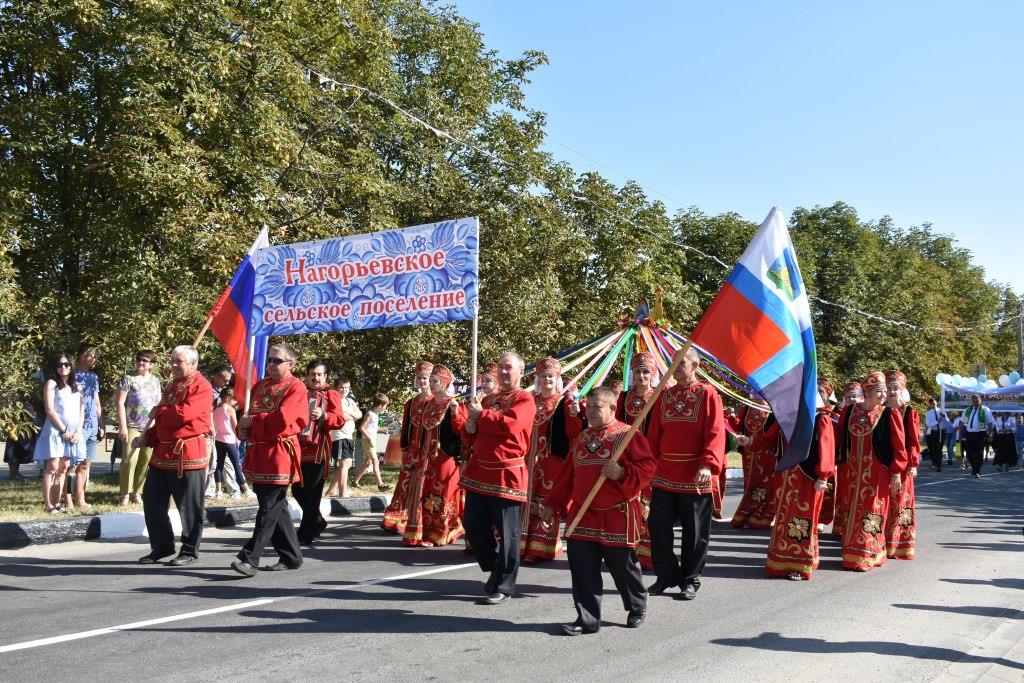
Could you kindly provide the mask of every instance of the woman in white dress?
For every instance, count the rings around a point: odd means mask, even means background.
[[[47,512],[58,513],[63,511],[60,502],[68,465],[71,460],[80,461],[85,456],[85,444],[80,430],[84,420],[84,408],[81,392],[76,384],[72,359],[69,354],[59,354],[49,367],[48,377],[43,388],[43,400],[46,417],[35,446],[34,459],[41,464],[44,502]]]

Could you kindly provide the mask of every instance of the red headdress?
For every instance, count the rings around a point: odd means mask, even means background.
[[[560,375],[561,373],[561,364],[559,360],[552,357],[547,357],[537,362],[535,368],[535,374],[539,375],[546,372],[552,371]]]
[[[886,384],[897,383],[901,389],[906,389],[907,385],[906,376],[901,371],[895,370],[889,370],[885,372]]]
[[[817,380],[817,385],[824,395],[829,398],[834,398],[834,388],[830,380],[823,376],[819,376]]]
[[[442,364],[437,364],[432,367],[431,376],[440,378],[443,382],[446,387],[451,384],[454,378],[452,371]]]
[[[657,372],[657,364],[653,355],[648,352],[639,352],[633,356],[630,366],[631,371],[641,367],[645,367],[653,374]]]
[[[418,374],[423,372],[430,373],[434,366],[430,361],[423,360],[416,362],[415,369],[415,373]]]
[[[864,392],[880,387],[885,388],[886,378],[884,373],[876,371],[868,374],[861,382]]]

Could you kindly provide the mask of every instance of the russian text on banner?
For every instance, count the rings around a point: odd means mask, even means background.
[[[817,364],[808,298],[798,266],[794,249],[781,211],[774,206],[718,294],[709,306],[692,335],[692,342],[709,353],[759,391],[768,402],[786,438],[787,445],[777,469],[782,471],[806,459],[811,445],[817,398]]]
[[[262,336],[336,332],[393,326],[414,325],[474,319],[477,308],[479,263],[478,220],[474,217],[395,230],[312,242],[269,247],[258,251],[253,257],[256,271],[254,303],[250,320],[251,333]]]

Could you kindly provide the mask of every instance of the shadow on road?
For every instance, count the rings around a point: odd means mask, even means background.
[[[959,650],[930,646],[916,645],[900,642],[878,641],[829,641],[821,638],[787,637],[777,632],[765,632],[755,638],[724,638],[710,640],[712,644],[784,652],[801,653],[846,654],[866,653],[935,660],[956,663],[987,663],[996,664],[1024,671],[1024,664],[1003,658],[983,657],[967,654]]]

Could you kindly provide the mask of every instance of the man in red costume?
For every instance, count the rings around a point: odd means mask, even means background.
[[[657,364],[653,355],[647,352],[639,352],[633,356],[630,364],[631,372],[631,385],[629,390],[618,396],[615,416],[617,420],[631,426],[655,391],[653,384],[656,378]],[[649,485],[641,493],[641,500],[643,508],[643,521],[640,532],[640,541],[637,547],[637,553],[641,567],[644,571],[651,571],[653,567],[650,538],[647,521],[649,515],[652,492]],[[647,416],[639,431],[646,437],[653,410]]]
[[[697,380],[700,357],[691,347],[673,375],[677,384],[664,392],[653,410],[647,437],[659,465],[652,481],[653,493],[648,523],[652,542],[653,561],[658,580],[648,589],[651,594],[660,595],[673,585],[682,587],[682,599],[691,600],[696,597],[708,551],[713,504],[713,488],[718,486],[718,477],[726,465],[723,409],[720,397],[712,385]],[[677,558],[674,551],[673,527],[678,520],[682,526],[681,557]]]
[[[886,390],[885,374],[874,371],[862,382],[864,402],[853,405],[844,413],[839,426],[840,454],[845,456],[847,475],[840,483],[844,490],[844,498],[850,505],[843,534],[842,565],[846,570],[867,571],[885,564],[886,556],[885,526],[890,495],[900,496],[902,475],[908,465],[903,418],[901,414],[882,405]]]
[[[906,387],[906,376],[898,370],[886,371],[887,398],[886,405],[889,409],[901,414],[903,421],[906,447],[908,456],[908,469],[901,474],[901,490],[899,496],[891,496],[888,507],[886,528],[887,556],[893,559],[913,560],[915,556],[916,542],[916,506],[914,488],[914,482],[921,460],[920,429],[920,417],[916,410],[909,404],[909,394]]]
[[[566,464],[566,458],[573,440],[583,428],[578,404],[571,394],[562,394],[561,365],[557,359],[548,357],[538,361],[535,367],[535,382],[534,395],[536,410],[527,461],[528,476],[527,501],[522,511],[520,548],[523,562],[529,564],[539,560],[556,559],[562,551],[558,520],[547,521],[538,512],[543,507],[553,484]]]
[[[424,471],[418,446],[422,439],[424,413],[432,398],[430,379],[433,365],[430,361],[421,360],[415,365],[413,386],[419,392],[404,403],[400,433],[400,444],[402,456],[402,467],[399,473],[391,502],[386,509],[381,524],[381,529],[404,535],[408,521],[409,506],[422,498],[422,479]]]
[[[803,462],[781,473],[781,481],[778,499],[778,508],[768,550],[766,569],[769,576],[783,576],[796,581],[810,579],[819,562],[818,543],[818,526],[821,507],[828,480],[834,472],[835,441],[829,401],[833,394],[832,382],[820,376],[817,384],[821,405],[817,410],[810,454]]]
[[[327,381],[327,369],[324,361],[312,360],[306,368],[307,402],[309,409],[309,421],[300,434],[302,479],[292,485],[292,494],[302,509],[302,519],[297,532],[298,541],[304,545],[311,545],[328,526],[320,511],[324,485],[329,468],[331,447],[330,431],[341,428],[346,421],[342,409],[342,398],[338,391],[330,387]]]
[[[206,437],[210,432],[210,406],[213,394],[212,386],[198,371],[198,353],[193,346],[178,346],[171,352],[172,382],[164,389],[161,401],[150,415],[150,428],[140,437],[141,445],[153,448],[143,492],[144,514],[152,552],[138,560],[144,564],[152,564],[174,553],[175,546],[169,514],[169,500],[173,498],[181,519],[182,528],[180,553],[169,563],[173,566],[184,566],[196,562],[204,521],[204,499],[205,475],[209,458]]]
[[[617,393],[608,387],[597,387],[588,395],[586,410],[589,427],[574,439],[566,466],[560,472],[541,514],[553,523],[564,510],[568,519],[575,519],[581,505],[601,475],[607,478],[567,541],[574,602],[578,616],[576,621],[562,626],[564,633],[572,636],[597,632],[601,626],[602,559],[612,576],[628,614],[626,626],[634,629],[642,624],[646,616],[647,594],[642,582],[642,572],[635,549],[639,542],[642,519],[641,492],[648,486],[657,466],[643,433],[635,434],[616,463],[609,459],[630,428],[614,418]]]
[[[536,408],[533,396],[519,386],[524,367],[521,357],[512,352],[505,352],[498,360],[498,391],[485,397],[476,396],[469,404],[466,431],[472,443],[472,456],[463,469],[460,485],[467,491],[463,524],[481,569],[491,574],[484,586],[484,604],[496,605],[507,599],[514,591],[520,560],[519,544],[521,507],[526,500],[527,473],[526,461]],[[499,532],[496,539],[491,526]]]
[[[298,436],[308,423],[310,414],[306,386],[291,373],[298,356],[289,344],[276,344],[268,350],[266,377],[252,388],[249,414],[239,419],[239,435],[249,442],[245,463],[245,474],[257,495],[258,507],[253,534],[243,547],[230,567],[248,578],[255,575],[261,555],[269,541],[279,556],[278,562],[263,569],[274,571],[299,568],[303,560],[286,498],[287,486],[293,483],[302,483],[301,450]]]

